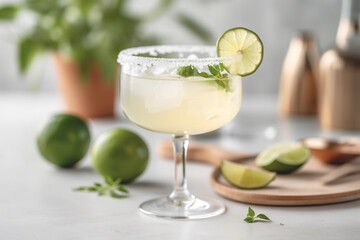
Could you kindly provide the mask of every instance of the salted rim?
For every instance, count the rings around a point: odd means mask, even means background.
[[[216,55],[216,47],[212,46],[200,45],[161,45],[157,46],[152,46],[129,48],[121,51],[118,56],[117,61],[119,63],[122,65],[128,64],[151,65],[158,65],[167,64],[181,66],[189,65],[202,66],[212,64],[218,64],[226,60],[232,59],[234,57],[210,57],[193,59],[185,58],[159,58],[139,56],[134,56],[136,55],[146,53],[152,54],[155,56],[160,53],[160,54],[177,52],[192,53],[209,53],[209,55]]]

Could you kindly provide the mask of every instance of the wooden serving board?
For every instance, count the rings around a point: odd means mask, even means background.
[[[359,199],[360,197],[360,174],[355,174],[344,177],[331,184],[325,185],[321,182],[321,177],[333,170],[337,168],[337,166],[326,165],[314,159],[310,159],[302,168],[295,172],[287,175],[277,175],[276,179],[265,188],[252,190],[239,189],[231,185],[221,176],[220,167],[215,168],[211,175],[211,184],[217,193],[227,198],[237,201],[262,205],[287,206],[293,206],[316,205],[336,203]],[[255,166],[254,157],[238,161],[245,165]]]

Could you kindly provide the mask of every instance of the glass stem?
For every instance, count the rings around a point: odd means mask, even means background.
[[[187,188],[186,171],[186,164],[187,150],[189,142],[189,135],[173,135],[173,146],[174,152],[175,168],[174,189],[172,193],[171,193],[169,197],[176,205],[181,206],[186,206],[191,204],[196,198],[189,192]]]

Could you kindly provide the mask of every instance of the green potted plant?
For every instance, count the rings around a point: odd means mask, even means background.
[[[86,117],[103,117],[114,116],[115,83],[117,72],[116,56],[120,50],[134,46],[155,44],[159,42],[155,36],[143,36],[142,29],[145,23],[160,15],[170,7],[174,0],[159,0],[156,7],[143,16],[137,16],[129,13],[127,9],[128,0],[24,0],[19,3],[0,6],[0,20],[13,20],[25,13],[30,13],[35,23],[19,37],[18,46],[18,54],[19,68],[22,73],[26,72],[36,56],[45,52],[51,52],[53,56],[58,80],[58,86],[63,97],[67,111]],[[190,18],[185,15],[177,14],[176,20],[204,40],[209,40],[210,34]]]

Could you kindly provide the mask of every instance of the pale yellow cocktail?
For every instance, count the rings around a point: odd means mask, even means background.
[[[121,78],[122,83],[121,106],[124,113],[129,120],[146,129],[157,132],[180,135],[187,134],[191,135],[209,132],[217,129],[229,122],[239,111],[241,104],[241,93],[242,89],[240,76],[232,76],[222,81],[226,82],[228,88],[225,89],[219,86],[215,81],[200,77],[183,78],[176,76],[167,75],[152,77],[137,77],[127,74],[123,74]]]

